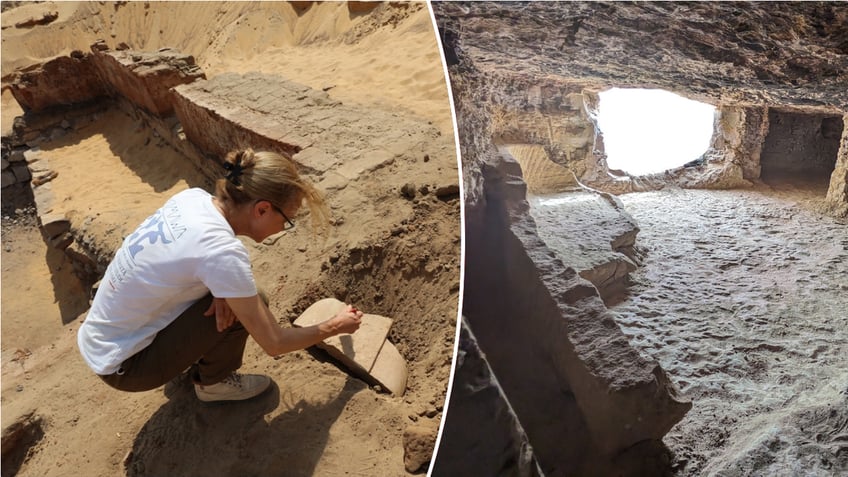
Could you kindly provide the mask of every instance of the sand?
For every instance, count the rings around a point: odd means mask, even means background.
[[[826,185],[773,185],[746,191],[665,191],[624,195],[620,198],[641,229],[636,242],[646,253],[643,266],[631,275],[634,283],[626,300],[612,308],[633,345],[652,358],[657,359],[686,396],[693,400],[693,409],[664,439],[675,455],[676,475],[844,475],[848,470],[848,236],[848,224],[816,213],[813,206],[824,198]]]
[[[432,194],[410,201],[397,192],[413,170],[400,163],[328,194],[335,217],[343,217],[326,240],[315,240],[308,227],[299,227],[273,244],[248,243],[258,280],[272,291],[271,307],[284,325],[313,301],[330,295],[343,296],[365,310],[396,319],[389,337],[409,363],[409,388],[403,398],[380,393],[346,373],[320,353],[304,350],[271,360],[249,339],[243,371],[269,374],[275,382],[272,391],[249,403],[202,405],[194,398],[190,383],[184,377],[151,392],[128,394],[112,390],[93,375],[77,354],[75,339],[80,317],[87,307],[86,288],[72,273],[69,261],[42,241],[31,210],[4,210],[2,245],[2,427],[33,411],[37,438],[3,461],[3,475],[261,475],[406,475],[401,438],[408,425],[438,426],[449,376],[459,293],[459,197],[438,200]],[[438,146],[451,153],[431,160],[432,172],[420,177],[445,184],[458,183],[449,101],[429,13],[424,5],[416,4],[351,11],[346,3],[318,4],[298,11],[286,3],[47,3],[12,8],[2,13],[2,76],[18,67],[77,49],[86,50],[98,37],[145,51],[170,46],[195,56],[209,78],[221,73],[261,71],[327,91],[332,98],[363,108],[392,111],[442,131]],[[58,177],[51,182],[60,208],[82,234],[107,251],[118,246],[123,237],[171,195],[188,187],[205,186],[204,178],[174,150],[119,110],[109,109],[78,123],[66,135],[41,146]],[[52,23],[17,29],[15,23],[52,9],[60,14]],[[9,94],[3,93],[3,129],[20,111]]]

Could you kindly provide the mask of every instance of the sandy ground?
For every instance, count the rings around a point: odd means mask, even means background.
[[[695,406],[664,439],[674,453],[677,475],[845,475],[848,471],[848,267],[848,224],[816,213],[812,206],[824,197],[826,186],[775,186],[746,191],[664,191],[620,196],[628,211],[641,225],[636,244],[646,251],[644,266],[633,273],[629,298],[615,307],[620,325],[636,347],[659,362]]]
[[[65,256],[44,245],[31,210],[4,210],[2,237],[2,427],[33,411],[37,440],[4,458],[2,475],[289,475],[405,475],[401,434],[412,424],[435,428],[439,423],[451,363],[459,286],[459,197],[443,201],[429,194],[410,202],[396,191],[411,178],[430,185],[458,183],[449,102],[428,10],[419,4],[352,12],[345,3],[315,5],[299,12],[287,3],[105,3],[24,5],[2,13],[2,75],[22,65],[87,47],[99,37],[114,45],[124,40],[134,49],[154,50],[167,45],[195,55],[209,77],[225,72],[263,71],[328,91],[333,98],[362,107],[394,111],[443,131],[437,148],[447,152],[425,164],[396,164],[328,195],[334,216],[341,217],[326,240],[315,240],[308,227],[299,227],[273,244],[249,244],[257,278],[272,292],[271,307],[284,324],[315,299],[336,295],[358,304],[361,309],[396,319],[389,337],[409,363],[409,387],[404,398],[379,393],[343,372],[321,354],[303,350],[271,360],[250,340],[243,371],[269,374],[276,382],[272,391],[251,402],[232,405],[200,405],[184,378],[149,393],[127,394],[109,389],[86,368],[75,347],[79,316],[87,308],[86,287],[75,278]],[[118,110],[108,110],[77,124],[65,136],[41,146],[58,175],[50,184],[78,234],[109,250],[174,192],[205,183],[202,177],[175,152]],[[16,22],[50,9],[58,10],[59,18],[47,25],[15,29]],[[8,94],[3,95],[3,128],[18,110]]]

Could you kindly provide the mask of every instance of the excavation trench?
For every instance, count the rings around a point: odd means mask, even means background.
[[[157,53],[106,49],[98,42],[89,53],[46,59],[21,86],[34,99],[45,99],[71,85],[60,73],[69,63],[89,74],[88,89],[78,84],[76,92],[90,93],[85,103],[33,110],[16,123],[12,140],[4,136],[4,158],[23,156],[14,167],[30,170],[33,203],[18,203],[3,219],[3,426],[35,405],[47,423],[43,439],[22,444],[18,475],[78,473],[97,475],[124,471],[129,475],[234,474],[338,475],[349,471],[353,456],[362,456],[353,471],[365,475],[405,475],[428,465],[443,409],[456,327],[460,262],[460,209],[456,155],[452,137],[440,130],[448,105],[440,70],[423,67],[425,83],[437,71],[440,80],[428,86],[425,101],[405,85],[397,95],[358,94],[377,47],[353,48],[347,43],[336,47],[315,45],[295,51],[305,59],[303,71],[293,66],[292,48],[271,49],[263,66],[243,75],[231,72],[248,69],[236,60],[216,64],[216,76],[201,79],[188,56],[167,48]],[[100,382],[83,363],[76,349],[76,331],[88,305],[90,285],[100,277],[123,239],[171,196],[192,186],[212,191],[214,180],[223,176],[221,155],[240,146],[292,151],[301,171],[326,195],[332,218],[326,235],[316,236],[306,213],[293,218],[299,226],[259,244],[245,238],[257,282],[269,292],[271,309],[284,327],[314,301],[331,296],[394,320],[388,338],[405,360],[409,371],[405,395],[392,395],[359,378],[318,352],[295,352],[271,359],[249,339],[242,371],[268,374],[274,382],[273,391],[237,410],[199,407],[189,379],[175,379],[159,392],[120,394]],[[432,54],[420,46],[433,38],[428,12],[413,5],[369,5],[370,15],[357,14],[347,38],[403,31],[416,45],[415,58]],[[360,65],[349,84],[338,62],[326,76],[313,76],[315,58],[331,61],[343,49],[345,59]],[[315,5],[297,17],[309,19],[328,9],[347,15],[347,5]],[[169,69],[178,78],[187,70],[196,74],[176,88],[157,74]],[[96,67],[110,94],[103,98],[85,65]],[[312,87],[290,81],[287,68],[312,82]],[[252,7],[287,10],[289,4],[265,4]],[[4,201],[16,186],[7,186],[4,168]],[[400,96],[416,104],[395,104]]]
[[[377,398],[388,403],[383,413],[400,429],[407,415],[433,429],[441,412],[449,371],[455,326],[459,268],[459,210],[457,189],[437,180],[401,194],[398,172],[405,167],[391,161],[369,174],[368,185],[359,186],[332,173],[311,179],[329,191],[330,205],[334,212],[329,239],[317,240],[311,234],[308,216],[295,217],[302,226],[260,244],[244,239],[253,259],[256,279],[271,291],[271,307],[285,326],[314,301],[330,296],[356,305],[361,309],[395,319],[389,337],[409,366],[408,390],[404,401],[400,396]],[[7,318],[18,310],[11,287],[13,271],[44,269],[46,256],[48,268],[42,271],[53,285],[52,295],[63,312],[62,321],[74,330],[77,317],[86,311],[91,284],[100,277],[125,236],[171,195],[191,186],[211,190],[209,177],[143,120],[112,104],[89,116],[77,117],[72,127],[28,154],[35,177],[46,168],[56,173],[50,181],[33,187],[38,197],[49,187],[51,211],[36,211],[42,218],[55,213],[67,217],[70,246],[63,250],[36,230],[33,215],[27,225],[4,221],[4,243],[8,252],[21,252],[25,241],[29,253],[4,258],[4,329],[13,325]],[[133,447],[134,462],[146,462],[142,467],[130,465],[131,469],[150,471],[153,448],[142,439]],[[4,352],[19,343],[24,350],[50,344],[50,338],[39,341],[4,332]],[[348,399],[371,383],[367,382],[344,392]],[[380,430],[380,435],[396,431],[393,427]],[[285,357],[284,362],[298,362],[298,357]],[[348,372],[336,364],[338,376]],[[263,360],[258,349],[249,353]],[[175,410],[172,419],[184,419]],[[160,425],[159,417],[147,424]],[[431,148],[433,159],[441,155]]]
[[[460,233],[458,173],[449,102],[430,16],[424,4],[283,2],[233,3],[53,3],[4,6],[3,17],[3,380],[3,428],[35,407],[46,423],[43,438],[26,451],[16,475],[279,475],[406,475],[427,465],[442,411],[450,368],[459,287]],[[333,219],[328,235],[319,238],[310,230],[308,215],[294,218],[298,227],[262,245],[246,241],[257,280],[271,294],[271,308],[284,326],[312,301],[329,296],[351,301],[365,311],[395,319],[388,337],[409,365],[408,387],[403,397],[380,392],[331,363],[301,350],[272,360],[250,339],[245,354],[243,372],[268,374],[276,384],[266,396],[240,406],[198,407],[191,384],[183,378],[153,392],[121,394],[102,384],[80,360],[75,338],[80,316],[87,309],[89,283],[99,278],[122,239],[170,196],[191,186],[212,190],[212,182],[224,174],[219,160],[228,150],[246,146],[293,151],[301,169],[327,196]],[[42,121],[27,113],[23,129],[15,127],[13,89],[28,102],[24,110],[44,113],[58,104],[66,107],[58,117]],[[21,203],[7,211],[8,195],[19,192],[18,182],[36,193],[37,211]],[[18,21],[54,10],[60,13],[33,27],[16,27]],[[52,196],[52,206],[41,207],[45,196]]]

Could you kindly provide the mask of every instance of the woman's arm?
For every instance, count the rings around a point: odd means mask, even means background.
[[[284,328],[279,326],[276,319],[258,294],[252,297],[244,298],[227,298],[226,302],[249,333],[267,354],[274,356],[309,347],[338,334],[355,332],[360,327],[362,313],[350,306],[323,322],[313,326],[301,328]]]

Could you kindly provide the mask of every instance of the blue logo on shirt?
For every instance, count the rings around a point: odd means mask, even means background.
[[[173,243],[165,236],[165,224],[161,209],[147,219],[128,239],[128,250],[133,260],[137,254],[144,249],[145,245],[153,245],[159,242],[166,244]]]

